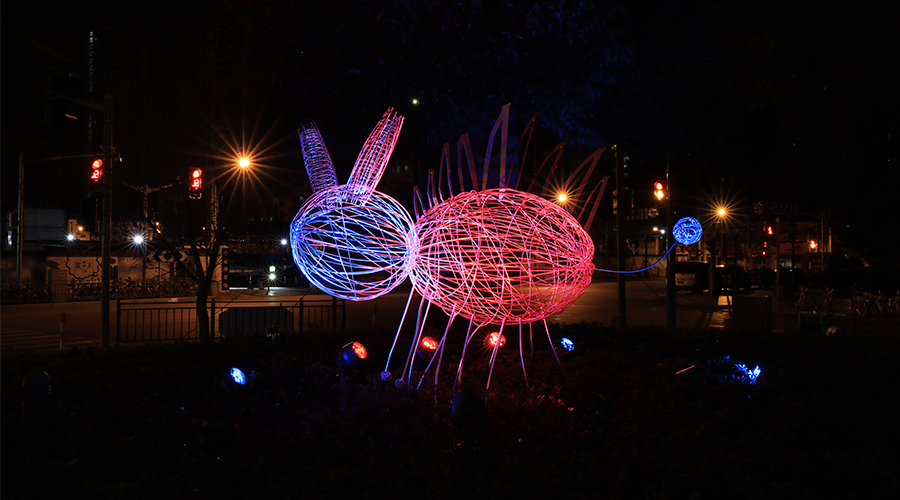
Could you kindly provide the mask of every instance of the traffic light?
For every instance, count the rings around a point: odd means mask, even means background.
[[[97,158],[92,161],[91,165],[92,169],[90,175],[90,190],[96,192],[101,191],[102,187],[103,165],[103,159]]]
[[[202,194],[202,170],[198,168],[191,169],[191,172],[189,178],[190,185],[189,186],[189,197],[192,199],[200,199]]]
[[[660,181],[655,181],[653,187],[653,192],[654,198],[658,205],[664,205],[666,201],[667,196],[664,183]]]

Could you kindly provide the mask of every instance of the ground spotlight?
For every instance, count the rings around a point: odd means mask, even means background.
[[[352,369],[358,366],[366,358],[367,354],[365,347],[360,342],[351,342],[342,347],[339,351],[338,354],[337,366],[342,369]]]
[[[574,341],[569,338],[565,337],[564,337],[560,339],[560,343],[562,348],[567,351],[574,351],[575,347],[575,345]]]
[[[420,367],[430,362],[439,345],[438,341],[430,337],[427,336],[422,338],[417,347],[416,352],[416,364]]]
[[[503,335],[498,332],[494,332],[489,334],[485,338],[485,346],[492,349],[499,343],[499,347],[503,347],[506,343],[506,339]]]
[[[452,415],[451,422],[461,430],[466,440],[471,440],[476,438],[483,432],[488,416],[485,401],[478,392],[469,390],[462,390],[453,397],[452,404]]]
[[[219,391],[226,395],[236,394],[242,392],[245,388],[249,379],[249,378],[244,371],[237,367],[230,367],[219,374],[216,379],[216,385]]]

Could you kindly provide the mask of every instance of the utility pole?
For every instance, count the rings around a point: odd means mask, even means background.
[[[104,97],[104,113],[105,117],[104,138],[104,163],[105,171],[103,177],[102,196],[103,200],[101,238],[101,348],[109,348],[110,322],[110,306],[109,302],[110,298],[111,244],[111,212],[112,184],[111,179],[113,171],[112,164],[112,96],[107,93]]]
[[[18,287],[21,283],[21,272],[23,261],[24,227],[24,153],[19,153],[19,172],[18,195],[18,211],[17,224],[18,226],[17,233],[16,284]]]
[[[24,223],[25,219],[24,212],[24,178],[25,172],[24,168],[26,163],[36,163],[63,160],[82,158],[91,158],[95,156],[91,154],[70,155],[26,160],[24,153],[19,152],[19,172],[18,195],[17,239],[16,268],[16,285],[20,284],[23,261],[24,233]]]
[[[625,206],[621,202],[624,196],[624,174],[621,159],[620,146],[616,144],[616,184],[617,194],[619,201],[616,213],[618,270],[621,272],[617,273],[618,295],[618,307],[619,327],[621,331],[627,327],[626,308],[626,289],[625,274],[620,271],[625,271],[625,237],[624,233],[625,213]]]
[[[142,193],[142,207],[143,211],[142,228],[142,235],[144,239],[142,247],[141,281],[145,280],[146,269],[147,247],[149,228],[149,224],[148,195],[153,192],[174,186],[176,183],[151,188],[146,184],[140,187],[131,184],[125,181],[121,181],[127,186]]]
[[[676,326],[676,305],[675,274],[674,268],[675,258],[675,252],[669,251],[666,260],[666,302],[667,306],[666,313],[666,321],[667,329],[674,329]],[[673,234],[674,222],[673,206],[671,186],[671,168],[669,156],[667,154],[666,173],[667,218],[668,229],[666,232],[666,243],[665,248],[670,249],[671,245],[675,244]]]

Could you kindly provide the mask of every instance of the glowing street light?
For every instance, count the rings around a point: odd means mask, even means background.
[[[243,157],[239,159],[238,164],[241,168],[248,168],[250,165],[250,161],[247,157]]]
[[[134,235],[133,240],[135,244],[139,245],[143,244],[144,240],[143,236],[139,234],[138,235]]]
[[[565,203],[567,200],[567,195],[564,193],[560,193],[559,195],[558,193],[557,200],[561,203]]]
[[[70,233],[68,234],[67,235],[67,240],[70,241],[74,241],[75,239],[75,235]]]
[[[725,217],[727,213],[727,210],[723,207],[721,207],[717,209],[716,214],[720,217]]]

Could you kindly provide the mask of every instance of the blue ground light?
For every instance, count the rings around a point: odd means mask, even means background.
[[[246,378],[243,372],[238,367],[233,367],[230,371],[230,375],[236,384],[243,385],[246,383]]]

